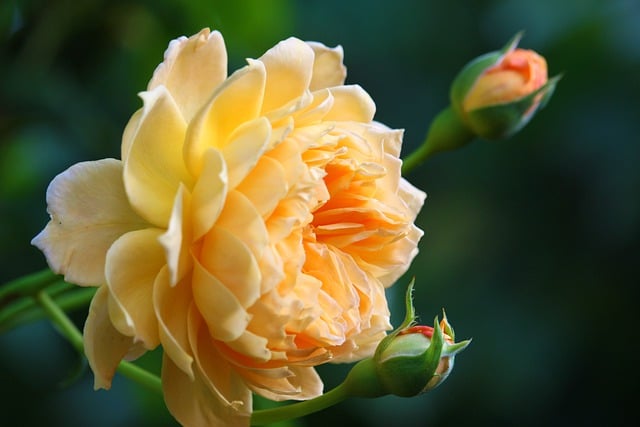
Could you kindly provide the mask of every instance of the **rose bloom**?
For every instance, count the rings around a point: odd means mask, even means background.
[[[463,110],[470,111],[480,108],[516,101],[530,94],[544,85],[548,80],[546,60],[534,51],[517,48],[507,52],[497,64],[484,71],[478,78],[467,94],[463,102]],[[530,107],[535,110],[536,104]]]
[[[107,159],[76,164],[55,178],[46,192],[51,221],[32,242],[44,252],[52,269],[79,286],[98,286],[84,329],[86,355],[94,373],[96,388],[109,388],[118,362],[163,346],[162,383],[169,411],[184,425],[249,425],[252,391],[271,400],[310,399],[322,393],[322,382],[312,366],[328,362],[351,362],[370,356],[391,325],[384,290],[404,273],[415,256],[422,232],[413,224],[426,196],[400,177],[402,132],[373,121],[375,106],[368,94],[357,85],[344,85],[346,70],[342,62],[342,49],[288,38],[227,78],[227,57],[222,35],[205,29],[196,35],[172,41],[141,98],[144,105],[131,118],[123,133],[121,160]]]

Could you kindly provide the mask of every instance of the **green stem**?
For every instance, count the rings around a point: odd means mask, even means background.
[[[41,319],[47,317],[47,315],[41,306],[32,298],[25,297],[4,308],[0,313],[0,333],[3,333],[27,323],[30,323]],[[61,282],[50,286],[47,290],[58,306],[64,311],[72,311],[79,308],[87,306],[95,294],[96,288],[78,288],[65,282]],[[70,286],[72,290],[66,291]]]
[[[50,296],[44,290],[40,290],[35,297],[54,324],[57,325],[60,331],[79,353],[84,354],[84,347],[82,335],[73,323]],[[144,370],[134,364],[122,361],[118,368],[118,372],[140,384],[162,395],[162,386],[160,378],[147,371]]]
[[[349,397],[345,383],[343,383],[330,391],[319,396],[313,399],[270,409],[260,410],[253,412],[251,419],[251,426],[263,425],[300,417],[325,409],[342,401]]]
[[[432,155],[441,151],[456,149],[465,145],[473,140],[475,136],[461,121],[457,113],[449,106],[440,112],[434,119],[429,129],[425,140],[419,148],[403,159],[402,174],[405,175],[414,170]]]
[[[2,301],[2,300],[13,295],[30,295],[47,286],[52,282],[59,279],[61,277],[54,273],[49,269],[44,269],[44,270],[24,276],[18,278],[0,286],[0,306]]]

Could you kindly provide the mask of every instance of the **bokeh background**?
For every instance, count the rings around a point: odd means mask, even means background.
[[[548,59],[551,74],[565,74],[550,104],[520,133],[505,143],[478,141],[458,151],[436,156],[408,178],[430,195],[418,222],[426,233],[412,271],[390,291],[395,325],[403,316],[401,297],[411,274],[417,276],[416,308],[427,323],[445,307],[459,337],[473,337],[473,344],[459,357],[452,377],[433,393],[410,399],[349,400],[329,410],[286,425],[413,426],[599,426],[632,425],[637,417],[638,357],[634,350],[638,337],[638,263],[640,231],[640,2],[633,0],[459,0],[188,1],[157,0],[0,0],[0,283],[45,267],[44,258],[28,241],[46,224],[45,189],[51,178],[75,162],[119,156],[120,135],[129,116],[142,104],[135,94],[144,88],[170,39],[208,27],[221,30],[227,43],[232,71],[288,35],[344,47],[349,83],[359,83],[377,101],[377,120],[405,130],[405,154],[420,144],[431,118],[447,103],[448,86],[458,69],[475,56],[500,47],[518,30],[527,31],[521,45],[542,52]],[[45,320],[0,334],[0,426],[175,426],[160,401],[126,379],[117,378],[111,391],[92,392],[92,376],[87,370],[69,385],[66,380],[78,369],[78,357]],[[347,368],[331,366],[320,369],[329,387],[339,382]],[[73,317],[80,325],[86,313],[79,311]]]

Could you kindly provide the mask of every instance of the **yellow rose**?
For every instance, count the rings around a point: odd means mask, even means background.
[[[405,272],[417,252],[417,243],[422,233],[413,223],[426,196],[400,177],[402,132],[372,121],[376,105],[358,85],[344,85],[346,70],[342,62],[342,49],[288,38],[228,77],[226,52],[221,33],[204,30],[195,36],[173,40],[142,97],[144,106],[131,117],[122,137],[122,160],[107,159],[76,164],[53,179],[46,194],[51,221],[32,242],[44,252],[52,269],[80,286],[99,286],[84,329],[86,354],[95,376],[95,388],[109,388],[118,362],[163,345],[162,380],[166,403],[173,415],[184,425],[249,425],[252,391],[273,400],[312,398],[322,393],[322,382],[312,366],[327,362],[351,362],[371,355],[391,324],[384,290]]]

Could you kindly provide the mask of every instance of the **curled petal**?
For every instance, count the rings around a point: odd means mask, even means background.
[[[219,215],[223,208],[226,198],[228,186],[228,177],[226,164],[219,150],[210,147],[203,155],[203,167],[199,178],[194,187],[192,200],[193,230],[193,241],[198,240],[208,232],[217,220]]]
[[[184,426],[215,426],[248,427],[250,421],[251,397],[247,389],[247,395],[243,396],[242,405],[237,404],[234,406],[226,404],[216,393],[212,392],[207,383],[205,374],[198,372],[192,379],[174,364],[172,360],[165,354],[163,358],[162,375],[162,382],[165,402],[172,415]],[[223,365],[220,369],[226,369]]]
[[[157,226],[166,228],[170,218],[175,195],[181,182],[189,186],[192,180],[185,167],[182,157],[182,150],[186,129],[186,125],[173,99],[164,86],[159,86],[152,91],[143,93],[144,105],[142,116],[124,164],[124,182],[131,205],[147,220]]]
[[[262,107],[262,112],[268,112],[302,96],[305,91],[309,89],[313,70],[314,54],[312,49],[305,43],[298,39],[292,37],[279,43],[264,54],[259,60],[265,65],[267,78],[267,82],[265,90],[264,103]]]
[[[165,266],[156,278],[153,291],[153,303],[159,326],[159,338],[165,353],[178,368],[188,375],[190,379],[194,381],[194,373],[192,368],[193,358],[190,347],[187,327],[188,311],[193,299],[190,285],[191,277],[187,276],[175,286],[170,286],[170,276],[169,271]]]
[[[241,125],[257,118],[262,106],[266,76],[264,65],[260,62],[250,60],[249,65],[237,71],[224,82],[216,91],[211,100],[196,116],[190,124],[184,148],[184,156],[191,173],[197,176],[201,172],[203,161],[203,153],[211,147],[221,149],[226,145],[232,132]]]
[[[182,37],[171,42],[164,56],[164,60],[156,69],[148,87],[149,91],[161,85],[166,87],[172,95],[186,120],[190,121],[195,114],[207,101],[216,87],[220,85],[225,80],[227,72],[227,55],[222,35],[218,31],[211,32],[207,29],[203,29],[197,34],[188,38]]]
[[[324,118],[324,120],[331,121],[354,121],[367,123],[371,121],[375,113],[375,104],[367,92],[358,85],[351,85],[335,87],[330,89],[334,99],[333,106]]]
[[[313,367],[295,366],[276,368],[266,370],[256,369],[247,369],[240,371],[250,389],[264,397],[273,401],[294,400],[305,400],[312,399],[322,394],[323,388],[323,382]]]
[[[159,344],[158,327],[153,305],[153,285],[156,277],[165,264],[164,251],[158,240],[163,230],[150,228],[127,233],[114,243],[107,254],[106,268],[107,284],[112,296],[111,311],[111,317],[115,327],[123,334],[134,336],[135,340],[143,342],[146,349],[153,349]],[[116,315],[121,312],[122,316]]]
[[[189,248],[192,242],[191,203],[191,196],[185,187],[181,185],[176,195],[168,228],[159,238],[160,243],[164,249],[167,263],[171,276],[171,284],[174,285],[185,276],[192,266]]]
[[[51,220],[43,231],[32,240],[32,244],[43,251],[52,270],[57,273],[65,275],[65,280],[84,286],[95,286],[105,283],[104,269],[106,253],[115,240],[126,233],[149,225],[132,210],[128,202],[122,179],[122,163],[114,159],[105,159],[100,161],[78,163],[59,175],[52,181],[47,190],[47,203]]]
[[[222,153],[227,165],[228,175],[229,180],[228,185],[230,189],[235,188],[255,166],[267,147],[271,133],[271,127],[269,121],[265,118],[259,118],[237,128],[229,138],[229,142],[222,148]]]
[[[333,48],[329,48],[323,44],[315,42],[306,42],[314,50],[314,59],[312,79],[310,83],[310,90],[316,90],[330,87],[343,85],[346,77],[347,70],[343,63],[343,50],[341,46]]]
[[[96,390],[100,388],[109,389],[114,375],[118,365],[133,345],[133,338],[122,334],[114,328],[111,322],[107,308],[109,293],[106,286],[101,286],[96,293],[91,303],[84,329],[84,351],[94,375],[94,386]]]

